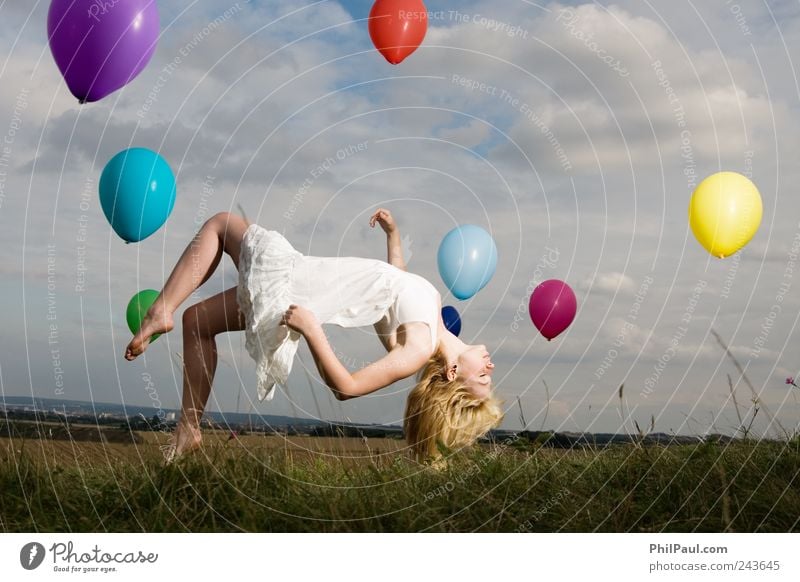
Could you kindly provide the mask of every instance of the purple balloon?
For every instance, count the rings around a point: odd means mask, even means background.
[[[534,289],[529,302],[529,314],[535,326],[549,341],[557,336],[571,324],[577,311],[577,301],[574,293],[568,284],[560,280],[552,279],[543,282]]]
[[[160,28],[156,0],[52,0],[49,8],[47,25],[50,48],[56,62],[71,92],[81,103],[98,101],[127,84],[145,68],[155,51]]]

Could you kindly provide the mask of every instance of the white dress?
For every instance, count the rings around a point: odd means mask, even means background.
[[[355,257],[322,257],[302,255],[278,232],[252,224],[246,230],[241,244],[237,298],[239,307],[246,319],[246,348],[256,363],[259,401],[273,399],[276,384],[286,384],[302,334],[280,323],[290,304],[297,304],[312,311],[320,323],[351,327],[375,324],[376,330],[383,338],[394,332],[400,324],[420,321],[428,324],[433,347],[437,345],[441,298],[433,285],[422,277],[402,270],[380,260]]]

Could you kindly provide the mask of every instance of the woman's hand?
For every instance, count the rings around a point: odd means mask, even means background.
[[[369,222],[370,226],[374,228],[376,222],[378,222],[386,234],[390,235],[397,231],[397,226],[390,212],[383,208],[379,208],[372,216]]]
[[[380,224],[387,236],[387,262],[403,270],[407,270],[403,257],[399,230],[390,211],[380,207],[370,218],[370,226],[374,228],[376,221]]]
[[[313,312],[301,306],[292,304],[285,312],[281,323],[294,330],[299,332],[305,336],[311,331],[316,330],[320,325],[316,317]]]

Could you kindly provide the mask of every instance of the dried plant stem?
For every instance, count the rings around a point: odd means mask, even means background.
[[[730,375],[731,374],[726,374],[728,380],[730,392],[732,397],[737,415],[739,422],[739,429],[740,431],[744,429],[743,424],[744,424],[740,412],[738,403],[736,399],[735,393]],[[747,434],[745,431],[744,436],[746,440]]]
[[[720,461],[716,466],[722,486],[722,515],[724,527],[723,532],[733,532],[731,516],[731,506],[729,490],[729,484],[728,484],[724,468]]]
[[[789,434],[777,418],[772,413],[764,402],[760,398],[739,362],[731,352],[727,345],[717,332],[712,327],[711,331],[730,359],[731,359],[747,385],[750,389],[753,395],[754,401],[761,404],[761,407],[767,415],[770,421],[770,425],[773,421],[780,429],[788,440],[790,438]]]
[[[550,400],[549,389],[544,379],[543,378],[543,383],[545,387],[546,397],[547,398],[545,415],[540,430],[543,430],[545,425],[546,420],[549,412],[549,406]]]
[[[520,421],[524,430],[528,429],[527,428],[527,422],[526,422],[520,396],[516,397],[520,413]]]
[[[620,414],[623,424],[623,429],[628,433],[627,424],[627,419],[630,418],[630,411],[626,416],[623,396],[624,392],[624,383],[622,383],[618,390],[618,395],[620,406]],[[643,438],[643,434],[637,422],[633,420],[634,425],[637,431],[638,437],[631,439],[632,442],[636,448],[641,448],[641,441]]]

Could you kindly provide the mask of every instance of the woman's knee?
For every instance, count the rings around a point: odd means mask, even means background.
[[[206,221],[206,227],[215,231],[223,242],[238,242],[248,225],[247,221],[242,217],[236,214],[229,212],[220,212],[215,214]]]
[[[190,333],[195,335],[200,334],[205,335],[205,328],[207,327],[203,322],[208,318],[203,316],[203,306],[202,302],[189,306],[183,313],[182,318],[183,330],[184,334]]]
[[[229,212],[218,212],[206,220],[205,226],[216,231],[220,236],[229,226],[231,220],[235,219],[235,215]]]
[[[235,287],[188,307],[183,314],[183,326],[184,332],[205,337],[213,337],[218,334],[230,331],[239,331],[245,329],[245,319],[238,306],[236,298],[236,289]]]
[[[227,230],[233,228],[239,228],[248,224],[244,217],[234,213],[226,211],[222,211],[215,214],[209,218],[207,222],[211,223],[223,230]]]

